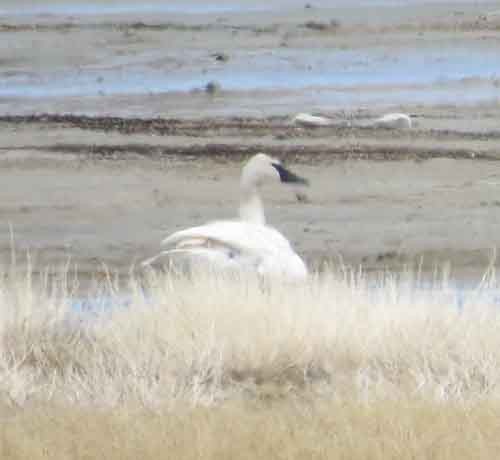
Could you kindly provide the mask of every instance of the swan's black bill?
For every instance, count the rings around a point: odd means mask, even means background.
[[[308,180],[297,175],[287,169],[280,164],[276,163],[272,163],[272,166],[278,171],[280,178],[281,182],[286,183],[292,183],[304,185],[310,185]]]

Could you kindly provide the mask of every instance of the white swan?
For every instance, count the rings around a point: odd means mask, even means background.
[[[263,276],[275,276],[296,279],[304,279],[308,273],[305,263],[293,250],[288,240],[277,230],[266,225],[263,207],[259,192],[260,187],[266,182],[271,181],[286,183],[307,184],[306,180],[296,175],[284,167],[279,160],[274,159],[263,153],[259,153],[251,158],[243,168],[241,178],[240,220],[217,221],[175,232],[162,241],[162,246],[167,247],[160,254],[142,263],[147,266],[164,256],[172,257],[177,256],[187,257],[191,263],[208,263],[209,267],[216,269],[232,269],[255,272]]]
[[[412,121],[409,115],[402,113],[389,113],[377,119],[373,122],[373,126],[377,127],[397,129],[410,129],[412,126]]]
[[[333,120],[325,117],[312,115],[307,113],[299,113],[292,120],[294,124],[306,127],[314,128],[315,127],[330,126],[333,124]]]

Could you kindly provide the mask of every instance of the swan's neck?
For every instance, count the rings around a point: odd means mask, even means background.
[[[256,187],[242,187],[241,194],[241,199],[239,213],[241,219],[245,221],[254,223],[265,224],[265,218],[264,211],[262,203],[260,196]]]

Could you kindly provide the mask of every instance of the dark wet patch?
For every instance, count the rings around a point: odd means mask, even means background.
[[[263,26],[257,25],[234,25],[217,22],[218,23],[198,24],[189,24],[178,22],[167,22],[153,23],[138,21],[131,22],[99,22],[95,23],[75,22],[43,23],[26,23],[12,24],[6,23],[0,24],[0,32],[17,32],[34,31],[41,32],[52,31],[65,32],[77,30],[92,30],[107,31],[109,30],[128,31],[132,30],[137,31],[177,31],[198,32],[218,30],[235,31],[247,31],[259,34],[266,33],[276,33],[279,29],[279,25],[275,24]]]
[[[236,32],[246,31],[258,34],[274,34],[284,27],[289,31],[293,29],[299,31],[304,29],[314,33],[336,32],[341,29],[344,34],[359,33],[359,25],[349,26],[343,26],[336,18],[324,21],[318,20],[311,20],[291,26],[287,23],[276,23],[263,25],[249,24],[233,24],[223,21],[217,21],[210,23],[189,23],[168,21],[160,22],[130,21],[111,21],[85,22],[80,20],[59,22],[21,23],[12,23],[6,22],[0,23],[0,32],[17,32],[34,31],[43,32],[47,31],[64,32],[79,30],[104,30],[166,31],[185,31],[189,32],[220,31]],[[483,17],[479,17],[473,20],[456,18],[452,21],[428,21],[423,23],[419,21],[387,26],[371,26],[363,24],[363,33],[416,32],[420,34],[433,31],[446,32],[500,31],[500,20]]]
[[[409,131],[397,130],[382,130],[368,126],[352,126],[346,125],[345,117],[341,114],[332,115],[333,122],[331,126],[312,129],[294,126],[290,122],[291,116],[278,116],[263,118],[240,117],[193,119],[167,118],[146,118],[98,117],[64,114],[46,114],[19,116],[4,115],[0,117],[0,123],[21,124],[49,124],[95,131],[116,132],[123,134],[131,134],[148,133],[162,135],[197,137],[213,136],[217,134],[229,136],[234,135],[239,137],[250,136],[261,136],[269,135],[278,140],[298,139],[302,138],[319,139],[329,137],[355,137],[360,138],[373,137],[376,132],[377,139],[384,139],[393,140],[397,138],[406,139],[467,140],[487,140],[500,139],[500,130],[494,130],[478,132],[468,132],[446,129],[413,130]],[[466,158],[481,157],[481,153],[476,152],[466,149],[456,149],[458,155]],[[436,150],[443,150],[437,144]]]
[[[81,144],[59,143],[54,145],[44,146],[28,146],[15,148],[9,150],[30,150],[35,149],[47,152],[81,154],[101,158],[118,160],[132,154],[148,157],[161,157],[165,156],[195,158],[206,157],[218,159],[228,159],[240,161],[249,156],[263,151],[275,157],[303,164],[314,164],[331,160],[364,160],[381,161],[424,160],[435,158],[468,159],[499,161],[500,157],[484,154],[471,154],[470,150],[464,149],[438,147],[434,148],[405,146],[380,146],[363,145],[351,146],[348,151],[344,146],[332,146],[328,144],[318,145],[308,145],[300,144],[277,146],[258,143],[241,145],[236,144],[208,143],[179,146],[154,145],[141,143],[117,144]]]
[[[37,150],[43,152],[80,154],[94,158],[119,159],[131,154],[148,157],[159,157],[168,156],[188,158],[207,157],[226,160],[233,159],[238,161],[263,150],[273,156],[301,163],[313,163],[344,159],[389,160],[407,160],[422,161],[433,158],[488,160],[499,160],[500,156],[492,149],[477,150],[465,147],[447,146],[437,141],[447,139],[480,139],[489,140],[500,137],[500,132],[478,133],[468,133],[446,130],[436,130],[381,133],[373,128],[349,127],[344,124],[311,130],[296,127],[290,124],[290,117],[201,119],[195,120],[154,118],[150,119],[107,117],[93,117],[70,115],[48,115],[6,116],[0,117],[0,123],[50,125],[62,128],[70,127],[96,131],[116,131],[123,134],[150,133],[155,135],[193,137],[193,143],[186,145],[174,145],[126,142],[112,144],[72,143],[66,142],[43,146],[33,145],[9,147],[9,151]],[[280,137],[291,141],[278,144],[266,142],[265,136]],[[435,143],[422,146],[415,139],[433,139]],[[233,140],[227,143],[216,141],[220,135]],[[402,140],[397,143],[393,142],[396,137]],[[309,143],[308,139],[315,139],[316,143]],[[377,143],[371,142],[375,136]]]
[[[301,25],[303,27],[310,30],[321,32],[337,32],[341,25],[339,20],[333,19],[329,21],[317,21],[313,20],[307,21]]]

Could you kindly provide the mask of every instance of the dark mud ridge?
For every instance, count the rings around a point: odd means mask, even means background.
[[[359,137],[376,137],[380,139],[421,139],[430,138],[442,140],[487,140],[500,139],[500,130],[496,130],[477,132],[466,132],[447,129],[407,130],[398,130],[367,126],[358,126],[346,119],[344,111],[329,116],[334,120],[332,125],[324,127],[306,128],[292,125],[291,119],[294,114],[287,116],[278,116],[263,118],[241,117],[194,119],[195,120],[172,118],[132,118],[99,116],[95,117],[69,114],[6,115],[0,115],[0,123],[23,124],[44,124],[63,127],[71,127],[93,131],[118,132],[124,134],[134,134],[147,133],[161,135],[204,137],[208,134],[213,135],[218,132],[225,135],[230,135],[234,132],[241,136],[247,134],[251,136],[273,135],[276,140],[286,140],[290,138],[319,138],[331,136],[344,137],[355,135]],[[360,116],[356,118],[363,119],[367,116]]]
[[[337,18],[326,21],[309,20],[297,23],[283,22],[275,22],[263,25],[259,24],[231,24],[222,22],[198,23],[189,23],[168,21],[152,22],[121,20],[113,21],[85,22],[81,20],[53,22],[23,23],[12,23],[6,22],[0,23],[0,33],[35,31],[40,32],[67,32],[77,30],[89,30],[148,31],[163,32],[167,31],[192,32],[226,31],[231,32],[250,32],[256,34],[275,34],[281,31],[298,31],[303,30],[316,35],[328,35],[358,33],[361,26],[363,33],[418,32],[429,31],[450,32],[496,31],[500,30],[500,21],[496,16],[480,15],[474,18],[450,18],[432,21],[420,20],[398,24],[378,26],[362,25],[343,25]]]
[[[250,118],[232,117],[188,120],[184,119],[98,117],[44,114],[27,116],[0,116],[0,124],[32,125],[37,129],[65,129],[74,128],[92,131],[116,132],[130,137],[130,139],[117,139],[112,143],[94,143],[90,135],[88,141],[73,144],[70,133],[62,142],[46,145],[25,145],[12,147],[4,146],[0,151],[31,150],[78,154],[110,159],[126,158],[128,154],[152,157],[170,156],[195,157],[205,157],[237,160],[260,151],[301,163],[335,160],[356,159],[383,160],[424,160],[434,158],[489,160],[498,160],[497,142],[479,143],[474,142],[500,139],[500,131],[482,132],[467,132],[429,129],[395,130],[371,127],[352,126],[344,118],[332,118],[337,123],[330,126],[312,129],[292,125],[291,117]],[[170,138],[168,142],[149,142],[133,138],[137,134],[153,134]],[[445,140],[461,141],[446,144]],[[194,138],[191,142],[185,138]]]
[[[326,145],[291,145],[275,146],[263,144],[256,144],[246,145],[209,143],[205,144],[182,146],[172,146],[141,144],[103,145],[68,144],[57,144],[40,148],[32,146],[26,148],[52,152],[86,154],[111,159],[119,159],[129,154],[153,157],[170,156],[199,157],[210,157],[216,159],[229,159],[240,160],[258,152],[265,152],[273,156],[295,162],[305,164],[328,160],[364,159],[385,161],[392,160],[413,160],[417,161],[435,158],[470,159],[498,161],[498,158],[483,154],[479,154],[463,149],[429,149],[420,147],[406,148],[387,146],[368,146],[364,145],[352,146],[347,149],[342,146],[338,147]]]
[[[248,25],[234,25],[217,23],[201,24],[190,24],[171,22],[148,23],[140,21],[133,21],[131,22],[98,22],[94,23],[76,22],[72,22],[11,24],[7,23],[0,24],[0,32],[16,32],[35,31],[40,32],[49,31],[66,32],[74,30],[119,30],[117,31],[132,30],[161,31],[181,31],[196,32],[217,30],[240,31],[249,31],[255,33],[270,33],[275,34],[278,30],[279,26],[274,24],[268,26]],[[307,23],[299,26],[307,27]]]

